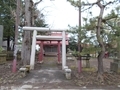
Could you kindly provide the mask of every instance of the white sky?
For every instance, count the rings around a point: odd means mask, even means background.
[[[49,24],[50,29],[51,28],[68,28],[68,25],[73,26],[79,25],[78,24],[79,17],[78,10],[74,7],[68,2],[66,1],[68,0],[44,0],[38,5],[38,9],[43,11],[41,12],[44,13],[45,17],[46,23]],[[99,7],[98,9],[95,5],[92,9],[94,17],[95,16],[99,14]],[[87,17],[88,15],[89,14],[83,13],[82,12],[82,16]],[[91,2],[95,2],[97,0],[88,0],[87,1]],[[82,0],[82,1],[86,1],[86,0]],[[106,0],[109,1],[111,0]]]
[[[43,9],[42,11],[45,15],[46,24],[47,22],[50,26],[50,28],[67,28],[69,23],[70,25],[74,26],[78,24],[78,13],[77,9],[76,11],[74,7],[70,5],[70,3],[65,0],[57,0],[53,1],[47,0],[43,0],[43,2],[42,2],[38,5],[38,9],[40,10]]]

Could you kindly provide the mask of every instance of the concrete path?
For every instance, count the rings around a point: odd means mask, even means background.
[[[28,73],[27,76],[16,81],[18,82],[14,85],[8,87],[10,88],[7,90],[35,90],[50,89],[73,89],[71,88],[75,89],[75,88],[77,89],[74,85],[72,81],[73,80],[67,80],[65,77],[63,70],[61,68],[61,63],[59,66],[57,63],[57,58],[55,57],[45,57],[44,59],[44,63],[42,64],[36,64],[35,66],[35,70],[30,71],[29,75]],[[8,86],[6,87],[0,87],[2,88],[6,88],[6,90]]]

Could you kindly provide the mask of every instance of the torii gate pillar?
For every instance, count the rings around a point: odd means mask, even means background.
[[[59,65],[61,60],[60,55],[61,54],[60,51],[61,51],[60,48],[60,41],[58,41],[58,56],[57,54],[58,59],[58,63]]]
[[[40,50],[38,58],[39,62],[39,63],[43,63],[43,52],[44,54],[43,49],[43,41],[41,41],[40,46]]]

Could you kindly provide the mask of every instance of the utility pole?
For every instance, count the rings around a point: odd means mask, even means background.
[[[19,23],[19,19],[20,5],[20,0],[16,0],[17,6],[16,5],[16,10],[15,23],[15,33],[14,46],[14,57],[12,69],[12,72],[15,73],[16,71],[17,57],[18,46],[17,48],[18,44],[18,29]]]
[[[79,6],[79,23],[78,36],[78,52],[80,53],[81,51],[81,38],[80,40],[81,34],[81,0],[79,0],[80,5]],[[81,56],[79,53],[78,58],[78,72],[80,73],[82,70],[82,65]]]

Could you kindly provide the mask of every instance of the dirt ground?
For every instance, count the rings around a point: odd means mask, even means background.
[[[59,66],[57,63],[57,58],[55,57],[45,57],[44,59],[44,63],[42,64],[40,64],[36,62],[35,66],[35,70],[31,70],[30,73],[28,73],[26,77],[22,77],[19,71],[16,73],[12,73],[11,71],[12,65],[12,61],[7,62],[6,64],[0,65],[0,89],[1,90],[1,88],[7,88],[7,90],[32,90],[49,89],[109,89],[113,89],[119,90],[120,88],[120,74],[115,73],[111,72],[110,71],[110,62],[112,62],[112,60],[110,59],[104,59],[104,70],[105,72],[103,76],[104,78],[104,82],[99,82],[101,81],[97,80],[97,62],[96,58],[91,58],[90,62],[90,66],[96,69],[93,69],[95,70],[89,72],[83,71],[80,73],[77,72],[77,66],[76,68],[77,61],[75,60],[67,60],[67,64],[72,70],[72,78],[71,80],[67,80],[65,77],[64,73],[61,67],[61,63]],[[84,63],[83,61],[83,65],[84,67]]]

